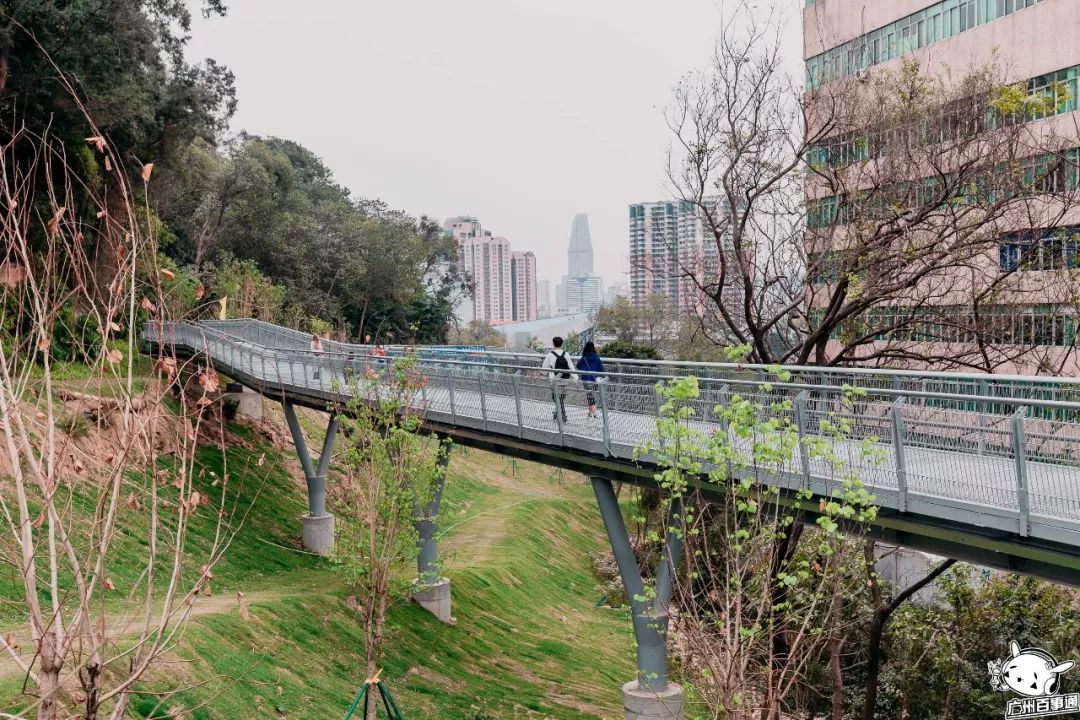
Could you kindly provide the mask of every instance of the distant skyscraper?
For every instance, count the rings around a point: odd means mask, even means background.
[[[532,253],[514,253],[507,238],[494,236],[490,231],[483,229],[477,218],[470,216],[457,216],[444,221],[444,232],[457,240],[459,266],[471,279],[473,290],[469,301],[454,310],[462,320],[477,320],[497,324],[536,318],[535,259]],[[519,276],[515,277],[515,261],[520,256]]]
[[[700,311],[704,298],[696,283],[708,284],[709,278],[717,273],[719,253],[715,240],[708,234],[697,207],[690,203],[678,201],[662,201],[634,204],[629,207],[630,275],[630,296],[635,305],[641,307],[650,294],[664,295],[680,310],[696,313]],[[718,200],[706,199],[711,212],[716,212]]]
[[[537,284],[537,294],[538,318],[545,318],[553,315],[551,282],[548,280],[539,280]]]
[[[593,272],[593,252],[587,214],[577,214],[572,221],[570,240],[568,251],[568,276],[574,278],[591,276]]]
[[[593,275],[593,254],[587,214],[578,214],[573,219],[568,250],[568,273],[562,279],[557,291],[559,309],[572,313],[594,311],[601,303],[603,296],[603,286],[602,279]]]

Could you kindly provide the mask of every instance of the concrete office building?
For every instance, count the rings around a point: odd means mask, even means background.
[[[1025,127],[1035,139],[1055,137],[1067,148],[1057,153],[1066,163],[1060,175],[1050,178],[1057,192],[1075,192],[1080,162],[1077,105],[1080,64],[1080,0],[893,0],[885,3],[866,0],[805,0],[803,22],[807,86],[811,90],[857,79],[868,81],[883,72],[896,71],[907,61],[916,61],[921,72],[930,77],[957,78],[968,69],[996,65],[1032,98],[1051,97],[1050,110],[1027,116]],[[937,320],[915,321],[899,341],[947,343],[940,351],[945,357],[974,348],[973,327],[989,327],[988,335],[1006,348],[1039,348],[1046,358],[1063,357],[1076,344],[1080,323],[1062,271],[1080,267],[1075,239],[1080,230],[1080,215],[1073,209],[1047,225],[1031,215],[1001,229],[982,263],[974,266],[967,277],[957,278],[956,287],[968,287],[967,295],[1007,273],[1016,273],[1015,291],[997,292],[993,306],[981,308],[982,320],[972,315],[971,301],[955,291],[927,301],[937,318],[953,312],[954,324]],[[853,140],[849,131],[821,144],[817,162],[875,161],[858,154],[864,131]],[[821,195],[812,181],[807,183],[809,233],[822,223],[818,209],[829,206],[829,226],[844,223],[842,201]],[[1002,371],[1043,372],[1028,359],[1010,359]],[[907,300],[900,297],[895,307],[881,308],[881,313],[905,313]],[[1035,156],[1020,161],[1032,164],[1036,174],[1039,160]],[[879,342],[897,342],[896,333],[890,333]],[[828,275],[810,282],[831,282]]]

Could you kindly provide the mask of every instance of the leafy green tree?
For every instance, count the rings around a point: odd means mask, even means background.
[[[423,378],[416,370],[414,358],[399,360],[379,373],[371,369],[367,376],[352,381],[348,412],[342,415],[344,448],[342,455],[344,476],[334,483],[329,501],[337,518],[336,559],[355,597],[364,628],[365,677],[375,677],[384,648],[386,611],[395,598],[408,596],[411,586],[401,568],[416,556],[418,538],[414,524],[418,508],[429,504],[445,465],[438,462],[440,455],[451,450],[437,439],[422,433],[422,417],[416,413]],[[369,692],[367,717],[374,718],[376,694]]]
[[[629,298],[619,297],[613,303],[601,305],[595,312],[594,325],[597,331],[614,334],[617,341],[627,344],[633,344],[637,336],[640,320],[639,313]]]
[[[600,353],[603,357],[614,358],[637,359],[647,359],[656,360],[660,359],[659,354],[652,346],[628,344],[617,340],[608,343],[600,349]]]
[[[710,409],[723,431],[703,430],[698,414],[701,401],[698,380],[687,376],[656,386],[664,401],[656,425],[656,438],[639,451],[655,460],[664,523],[651,531],[650,542],[659,546],[664,535],[675,534],[685,542],[685,567],[679,575],[675,595],[682,671],[712,718],[777,720],[785,716],[812,716],[818,709],[818,695],[807,680],[821,673],[821,657],[834,654],[834,705],[841,708],[843,692],[838,640],[860,625],[862,618],[853,599],[862,595],[861,542],[848,535],[876,517],[874,498],[837,448],[855,444],[855,453],[868,462],[877,458],[873,440],[851,444],[850,404],[857,399],[854,390],[821,419],[820,433],[800,439],[790,398],[765,386],[751,396],[734,395],[727,404]],[[800,452],[831,467],[839,482],[831,494],[815,501],[809,489],[798,489],[785,498],[774,480],[779,474],[798,471],[793,465]],[[698,492],[705,481],[722,498],[709,504]],[[801,513],[812,507],[818,517],[810,529],[800,524]],[[776,370],[779,381],[789,380],[787,372]]]

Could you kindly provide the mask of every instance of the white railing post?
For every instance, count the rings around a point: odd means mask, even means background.
[[[794,412],[796,421],[797,435],[800,463],[805,486],[809,486],[810,476],[810,462],[808,449],[805,440],[807,434],[806,429],[807,413],[806,404],[809,393],[809,390],[803,390],[794,399]]]
[[[477,379],[481,411],[484,432],[488,432],[488,422],[486,408],[486,402],[483,389],[482,372],[478,374]]]
[[[607,378],[598,378],[597,388],[599,393],[600,407],[602,419],[602,426],[603,438],[605,450],[609,456],[613,456],[611,449],[611,441],[609,420],[605,389],[609,382]]]
[[[1030,529],[1030,511],[1029,482],[1025,448],[1025,435],[1024,422],[1027,408],[1021,405],[1012,416],[1012,437],[1015,465],[1019,519],[1019,533],[1021,537],[1027,537]]]
[[[905,433],[902,413],[903,397],[899,397],[890,406],[891,425],[898,496],[898,511],[907,512],[907,497],[908,489],[906,459],[904,443]]]
[[[512,380],[518,427],[518,437],[523,439],[523,417],[520,390],[520,376],[516,373],[512,375]]]
[[[453,374],[452,369],[447,369],[447,379],[452,421],[455,426],[458,423],[456,410],[454,389]]]

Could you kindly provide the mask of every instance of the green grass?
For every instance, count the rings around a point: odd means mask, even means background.
[[[392,606],[382,675],[407,717],[476,720],[491,718],[604,718],[621,716],[619,687],[633,676],[632,635],[625,613],[593,608],[598,594],[587,553],[603,545],[603,529],[588,486],[576,475],[559,483],[545,467],[521,462],[515,479],[503,457],[474,451],[454,454],[439,527],[449,529],[439,545],[452,585],[456,626],[445,625],[404,599]],[[190,719],[259,717],[340,718],[363,680],[362,627],[345,602],[347,591],[330,563],[288,549],[298,547],[299,517],[304,508],[302,484],[286,475],[285,455],[258,445],[252,449],[202,450],[200,461],[220,476],[227,461],[233,483],[243,482],[256,507],[214,575],[219,611],[193,618],[168,665],[160,666],[142,687],[143,691],[168,690],[180,684],[189,688],[165,701],[152,717],[167,717],[169,708],[182,708]],[[14,698],[17,707],[21,678],[0,679],[0,698]],[[250,621],[241,620],[234,597],[238,588],[252,597]],[[133,704],[137,716],[148,717],[159,699],[145,694]],[[212,522],[193,526],[195,545],[205,545]],[[114,571],[120,582],[134,582],[138,563]],[[257,457],[266,452],[265,477],[254,478]]]

